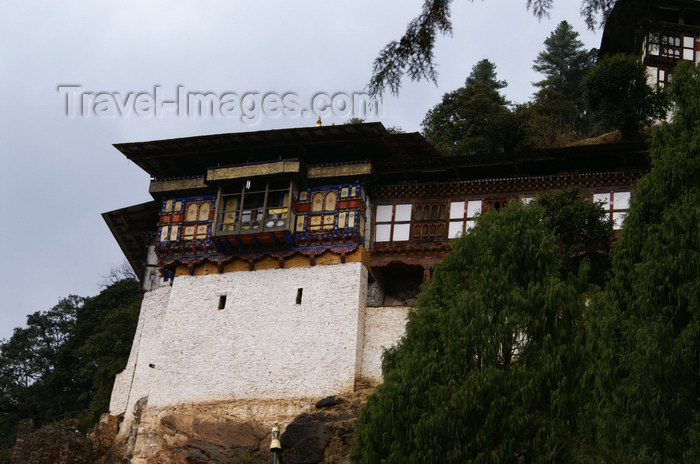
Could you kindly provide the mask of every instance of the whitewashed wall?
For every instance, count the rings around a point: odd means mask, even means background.
[[[405,326],[410,308],[405,306],[398,306],[394,307],[369,307],[365,308],[364,327],[364,339],[361,374],[365,378],[380,383],[382,379],[381,364],[381,358],[384,350],[395,345],[405,333]]]
[[[131,410],[140,397],[147,396],[152,384],[153,370],[148,367],[149,360],[154,358],[159,347],[160,331],[164,314],[168,306],[171,290],[171,286],[164,286],[145,293],[141,306],[139,318],[131,351],[126,368],[116,376],[110,403],[110,414],[117,415]]]
[[[110,411],[116,414],[130,407],[140,398],[147,395],[149,407],[186,403],[245,398],[253,399],[315,397],[328,395],[352,389],[359,366],[358,353],[362,353],[363,314],[366,297],[367,270],[359,263],[176,277],[165,305],[167,287],[146,293],[139,326],[128,368],[117,377]],[[226,294],[226,309],[217,309],[220,296]],[[302,304],[296,304],[298,288],[302,289]]]

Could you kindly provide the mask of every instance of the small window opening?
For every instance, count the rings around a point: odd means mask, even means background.
[[[298,288],[297,293],[296,300],[296,304],[299,305],[302,303],[302,298],[303,288]]]
[[[219,298],[218,309],[220,310],[225,309],[226,301],[226,295],[220,295]]]

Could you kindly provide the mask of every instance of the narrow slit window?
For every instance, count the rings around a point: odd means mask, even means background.
[[[303,302],[302,301],[303,288],[298,288],[296,298],[296,304],[299,305]]]
[[[226,295],[220,295],[219,298],[218,309],[221,310],[225,309],[226,303]]]

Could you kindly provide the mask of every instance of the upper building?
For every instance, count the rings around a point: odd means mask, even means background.
[[[618,0],[606,22],[600,49],[601,56],[618,53],[623,53],[639,56],[647,67],[649,83],[653,86],[663,86],[671,81],[674,67],[681,59],[700,64],[700,0]]]
[[[106,221],[142,281],[145,292],[139,324],[127,368],[116,379],[110,408],[112,413],[132,412],[139,401],[146,401],[152,417],[172,405],[225,401],[296,401],[352,390],[357,381],[381,381],[381,353],[402,336],[406,317],[420,289],[453,240],[471,227],[478,215],[513,201],[530,201],[541,191],[576,186],[593,200],[602,201],[616,227],[620,227],[628,207],[633,184],[649,166],[645,144],[609,144],[452,158],[440,157],[419,133],[391,134],[380,122],[215,135],[115,145],[125,156],[150,174],[151,202],[103,214]]]

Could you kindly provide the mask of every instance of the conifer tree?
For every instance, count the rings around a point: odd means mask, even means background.
[[[562,21],[544,42],[545,49],[538,54],[533,65],[534,70],[544,75],[544,79],[533,84],[541,89],[553,90],[562,94],[567,100],[577,102],[581,99],[581,83],[589,69],[594,64],[597,53],[596,49],[586,50],[583,43],[577,39],[579,35],[567,21]]]
[[[368,87],[371,95],[381,95],[387,86],[394,95],[398,95],[403,75],[406,74],[411,80],[416,81],[424,79],[437,82],[437,72],[434,60],[434,49],[438,33],[452,35],[452,0],[424,0],[420,14],[409,23],[404,34],[400,39],[389,42],[380,52],[374,61],[372,76]],[[602,23],[603,19],[609,14],[617,0],[581,0],[581,13],[590,28]],[[553,6],[555,0],[526,0],[526,7],[538,18],[546,17]]]
[[[623,462],[700,462],[700,69],[684,62],[676,68],[671,94],[676,105],[672,123],[665,123],[654,134],[651,147],[652,169],[636,186],[629,213],[613,253],[613,275],[609,287],[608,298],[591,321],[591,341],[598,340],[593,358],[600,361],[593,366],[590,377],[596,392],[583,428],[594,446],[595,458]]]
[[[465,86],[444,95],[442,101],[427,113],[422,123],[425,137],[442,153],[447,156],[460,156],[478,153],[504,152],[513,148],[517,140],[517,121],[508,106],[508,102],[499,91],[508,84],[496,78],[495,65],[488,60],[481,60],[472,68],[472,72],[466,79]]]
[[[483,84],[493,91],[498,92],[507,86],[507,82],[503,80],[497,80],[496,67],[489,59],[482,59],[474,65],[470,74],[465,81],[465,86],[473,86],[479,84]],[[506,103],[505,99],[501,97],[503,103]]]
[[[385,353],[383,365],[384,383],[379,386],[359,415],[352,457],[359,463],[455,463],[568,462],[570,445],[576,431],[576,412],[580,406],[578,384],[582,371],[581,317],[584,307],[580,293],[587,287],[586,265],[564,281],[560,272],[562,265],[555,235],[543,220],[544,210],[538,205],[524,206],[516,203],[478,219],[476,227],[453,244],[452,251],[436,268],[429,285],[420,295],[416,310],[410,313],[405,336],[397,347]]]
[[[564,146],[585,137],[589,131],[590,122],[584,110],[582,81],[595,61],[596,49],[586,50],[582,42],[578,40],[578,34],[566,21],[562,21],[544,42],[546,48],[539,53],[532,68],[543,74],[545,78],[533,84],[540,88],[533,101],[519,106],[516,111],[522,122],[525,134],[524,146],[539,148],[550,148]]]

